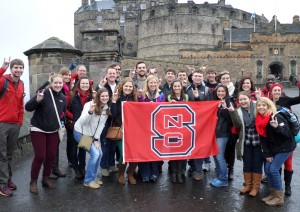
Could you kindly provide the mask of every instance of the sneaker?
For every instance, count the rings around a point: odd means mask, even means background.
[[[156,182],[158,177],[154,175],[153,174],[150,178],[150,182],[156,183],[154,182]]]
[[[102,169],[101,171],[101,175],[107,177],[109,176],[109,170],[107,169]]]
[[[149,178],[146,177],[142,179],[142,182],[147,183],[149,182]]]
[[[217,181],[218,179],[219,178],[215,178],[210,181],[211,184]]]
[[[114,166],[110,166],[109,168],[109,172],[118,173],[119,171],[119,169],[118,168]]]
[[[99,179],[95,179],[94,182],[97,184],[101,186],[103,183],[104,182]]]
[[[16,190],[17,188],[16,184],[11,181],[13,180],[9,179],[7,185],[8,186],[10,190]]]
[[[0,195],[8,197],[8,196],[12,196],[13,195],[13,191],[10,189],[9,188],[7,185],[2,185],[4,186],[0,186]]]
[[[211,182],[211,185],[215,187],[224,187],[228,186],[228,182],[222,181],[218,179],[216,180]]]
[[[267,175],[264,175],[262,179],[261,180],[262,183],[268,183]]]
[[[203,176],[203,175],[202,171],[201,173],[194,172],[193,177],[194,180],[198,181],[202,180]]]
[[[96,183],[94,182],[96,181],[93,181],[89,183],[84,183],[84,186],[94,189],[96,189],[100,188],[100,185]]]
[[[203,163],[202,168],[204,172],[206,172],[210,171],[210,163]]]

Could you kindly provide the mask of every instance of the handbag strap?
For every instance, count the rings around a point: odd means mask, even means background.
[[[49,88],[49,89],[51,96],[53,102],[54,108],[55,109],[57,118],[60,128],[62,128],[58,113],[55,101],[53,95],[51,88]]]

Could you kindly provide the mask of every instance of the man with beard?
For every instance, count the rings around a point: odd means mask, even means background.
[[[142,89],[144,88],[147,76],[146,75],[147,70],[146,65],[143,61],[141,61],[136,64],[136,73],[137,73],[133,78],[135,85],[138,89]]]
[[[17,186],[12,182],[12,172],[11,165],[13,153],[16,148],[17,148],[17,144],[20,128],[22,126],[24,113],[24,87],[23,82],[19,79],[23,73],[24,69],[24,65],[23,61],[19,59],[15,59],[10,62],[9,60],[4,60],[2,67],[0,69],[0,93],[1,91],[0,100],[0,195],[7,196],[13,196],[13,190],[17,190]],[[10,65],[11,74],[4,74],[7,69]]]

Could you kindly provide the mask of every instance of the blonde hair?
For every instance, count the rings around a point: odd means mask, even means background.
[[[146,80],[145,85],[143,91],[143,95],[144,99],[146,96],[145,96],[149,91],[148,83],[149,81],[154,79],[154,81],[155,79],[157,83],[156,92],[159,92],[160,91],[159,86],[159,82],[158,78],[154,75],[149,75]]]
[[[64,67],[62,69],[61,67],[59,74],[63,75],[67,75],[67,74],[71,73],[71,70],[67,69],[69,68]]]
[[[258,110],[257,112],[257,107],[259,102],[263,103],[267,105],[267,110],[265,114],[271,115],[276,113],[277,111],[275,104],[268,98],[266,97],[261,97],[257,100],[256,105],[255,112],[255,116],[257,116]]]
[[[50,83],[52,83],[55,78],[61,78],[62,80],[62,75],[60,74],[55,74],[51,76],[50,79]]]

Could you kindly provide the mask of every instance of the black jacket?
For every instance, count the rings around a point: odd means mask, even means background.
[[[44,97],[42,101],[40,102],[37,101],[35,96],[31,99],[25,104],[25,109],[30,112],[34,111],[34,113],[31,120],[31,125],[40,129],[44,131],[49,132],[54,131],[59,129],[59,124],[57,118],[57,117],[51,96],[49,89],[51,89],[51,88],[44,90]],[[66,97],[60,92],[58,93],[52,90],[54,98],[60,118],[65,115],[66,107]]]
[[[166,97],[171,94],[171,88],[167,82],[165,82],[165,83],[159,86],[159,89],[162,90],[160,91],[164,93],[165,97]]]
[[[186,92],[189,97],[189,101],[203,101],[212,100],[213,98],[212,92],[210,91],[208,87],[202,85],[198,85],[197,88],[199,93],[199,97],[197,98],[195,98],[193,94],[193,90],[191,89],[195,89],[196,86],[194,84],[187,86]]]
[[[82,105],[80,97],[77,91],[76,92],[76,93],[73,98],[70,106],[70,111],[73,115],[73,121],[75,122],[80,118],[84,105]],[[91,93],[87,98],[86,102],[84,103],[91,101],[92,99]]]
[[[284,119],[280,114],[276,114],[275,117],[277,118],[278,124],[279,124],[277,128],[273,128],[269,122],[266,128],[266,137],[260,136],[260,140],[262,148],[262,151],[265,158],[270,157],[272,157],[278,153],[291,152],[296,148],[296,143],[294,139],[294,137],[289,127],[288,121]]]

